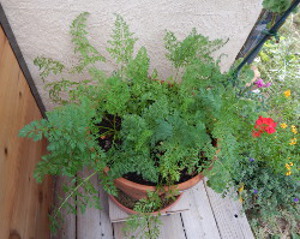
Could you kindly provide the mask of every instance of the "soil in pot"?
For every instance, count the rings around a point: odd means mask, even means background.
[[[137,174],[138,173],[127,173],[122,177],[130,181],[132,181],[136,183],[145,185],[150,186],[155,186],[158,184],[145,180],[144,180],[142,176]],[[194,177],[199,173],[195,172],[191,173],[193,174],[188,174],[187,169],[183,169],[181,173],[180,180],[176,182],[175,183],[175,184],[179,184],[189,180]]]
[[[99,130],[98,134],[101,135],[98,139],[98,143],[104,151],[108,151],[111,148],[114,137],[114,131],[112,130],[119,131],[120,131],[121,127],[121,119],[120,117],[108,114],[106,114],[102,121],[100,123],[95,126],[99,126]],[[120,144],[121,144],[121,141],[115,143]]]

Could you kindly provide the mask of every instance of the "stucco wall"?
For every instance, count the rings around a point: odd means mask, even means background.
[[[213,39],[218,38],[229,39],[229,42],[218,52],[228,55],[223,57],[221,65],[223,70],[227,70],[233,62],[235,57],[245,41],[260,13],[262,0],[143,0],[36,0],[1,0],[2,4],[22,52],[38,88],[44,103],[49,110],[52,106],[48,99],[47,93],[43,89],[43,83],[39,80],[38,69],[33,64],[33,59],[37,56],[44,55],[61,61],[67,65],[71,65],[74,61],[70,37],[68,33],[70,23],[80,12],[87,11],[91,13],[88,21],[91,41],[108,58],[108,54],[104,51],[111,32],[115,13],[121,14],[139,39],[137,47],[143,45],[147,48],[151,61],[151,67],[157,69],[162,79],[172,74],[170,64],[164,59],[165,51],[163,45],[163,40],[165,29],[174,31],[180,39],[186,36],[194,26],[201,33]],[[109,73],[113,68],[113,62],[109,61],[104,67]]]

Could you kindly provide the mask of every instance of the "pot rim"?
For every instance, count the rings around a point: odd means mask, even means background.
[[[156,190],[156,186],[151,186],[138,183],[132,181],[124,178],[125,177],[121,177],[114,180],[130,187],[136,188],[136,189],[144,191],[154,191]],[[173,187],[178,188],[184,188],[192,181],[199,181],[204,177],[203,173],[200,173],[195,176],[181,183],[168,186],[164,186],[164,189],[173,188]],[[108,167],[105,167],[104,171],[106,172],[104,173],[108,173],[109,169]]]
[[[125,206],[118,201],[113,195],[109,194],[108,193],[109,198],[122,210],[129,214],[139,214],[139,212],[133,210]],[[168,209],[169,209],[175,205],[181,198],[183,194],[184,193],[180,193],[176,198],[176,200],[164,208],[158,211],[155,211],[148,214],[154,215],[158,215],[160,213],[164,213],[168,211]]]

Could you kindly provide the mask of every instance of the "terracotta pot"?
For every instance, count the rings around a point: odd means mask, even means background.
[[[121,177],[114,180],[115,186],[122,191],[132,198],[137,199],[145,198],[147,195],[147,191],[153,192],[157,190],[155,186],[149,186],[133,182],[122,177]],[[173,189],[180,190],[178,191],[182,192],[192,187],[198,183],[199,181],[203,179],[204,175],[200,173],[194,177],[182,183],[171,186],[165,186],[164,189],[166,191]],[[105,169],[106,174],[109,170],[109,168],[105,168]]]
[[[150,186],[137,183],[134,182],[126,179],[122,177],[121,177],[114,180],[114,183],[117,188],[125,193],[129,196],[135,199],[139,199],[147,197],[147,192],[153,192],[157,191],[157,190],[156,186]],[[164,186],[164,190],[166,191],[173,190],[177,190],[181,192],[185,191],[196,185],[198,182],[204,178],[204,174],[200,173],[199,174],[192,178],[184,182],[170,186]],[[213,161],[218,160],[217,155],[220,151],[220,149],[217,149]],[[108,173],[109,169],[108,167],[104,168],[105,173]],[[212,166],[207,170],[211,170],[213,166]],[[217,142],[220,143],[219,139]]]
[[[122,210],[129,214],[137,214],[139,213],[131,209],[126,207],[122,204],[113,196],[112,195],[108,195],[111,200]],[[159,213],[167,213],[181,198],[183,194],[182,192],[176,199],[174,202],[170,204],[166,207],[158,211],[156,211],[149,214],[156,215]]]

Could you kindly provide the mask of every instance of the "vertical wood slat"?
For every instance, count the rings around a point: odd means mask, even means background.
[[[175,215],[164,216],[160,217],[162,224],[160,227],[160,234],[159,239],[171,238],[182,239],[186,239],[184,230],[181,219],[180,214],[173,214]]]
[[[98,195],[100,199],[100,205],[102,209],[100,210],[92,208],[88,208],[83,215],[78,209],[77,220],[77,239],[97,238],[98,239],[113,239],[113,232],[112,225],[109,219],[108,210],[108,198],[106,193],[100,185],[96,175],[91,178],[91,181],[98,190],[99,191]],[[82,176],[86,177],[92,173],[92,172],[85,169]]]
[[[206,190],[211,204],[222,239],[230,239],[234,238],[245,239],[254,239],[254,237],[247,219],[246,215],[241,211],[242,207],[239,201],[233,199],[228,196],[224,198],[219,194],[214,191],[206,185],[205,186]]]
[[[18,132],[23,126],[30,122],[41,118],[41,114],[32,96],[29,88],[16,59],[8,42],[0,26],[0,219],[0,232],[1,238],[19,238],[23,239],[30,238],[49,238],[48,219],[48,212],[50,203],[52,199],[51,181],[48,177],[43,184],[38,185],[32,177],[35,165],[46,151],[46,141],[35,143],[28,139],[18,138]]]
[[[199,238],[204,239],[221,239],[218,229],[213,213],[204,185],[203,181],[200,181],[197,185],[190,190],[185,192],[190,200],[191,205],[190,206],[190,210],[185,212],[181,213],[186,233],[187,239]]]
[[[186,239],[186,238],[180,215],[181,214],[172,214],[174,215],[165,216],[161,216],[160,219],[162,223],[159,227],[160,233],[158,239]],[[115,222],[117,223],[113,223],[115,239],[136,238],[140,238],[143,234],[143,230],[142,232],[140,227],[137,231],[137,232],[130,234],[125,237],[123,231],[122,231],[124,226],[126,222]]]
[[[63,220],[64,222],[59,229],[57,233],[52,235],[51,239],[75,239],[73,238],[82,239],[90,238],[101,239],[113,239],[113,232],[112,225],[109,219],[108,212],[108,199],[106,193],[98,182],[97,178],[96,176],[90,179],[99,190],[100,203],[102,208],[101,210],[97,210],[93,208],[88,208],[84,214],[78,211],[78,215],[69,214],[62,210]],[[64,183],[67,183],[67,179],[63,177],[58,177],[56,180],[56,187],[55,185],[56,196],[63,197],[63,193],[61,188]],[[88,175],[88,171],[84,171],[82,176]],[[58,206],[58,202],[56,198],[55,206]]]
[[[62,223],[59,228],[57,232],[51,235],[51,239],[72,239],[76,238],[76,215],[70,213],[66,213],[64,209],[63,208],[61,212],[63,218]],[[55,180],[55,185],[54,192],[55,190],[54,203],[55,207],[56,207],[60,204],[59,196],[60,198],[64,197],[63,189],[62,188],[64,184],[68,184],[68,179],[65,177],[57,177]]]
[[[172,214],[168,215],[160,216],[161,225],[159,225],[160,236],[157,238],[160,239],[170,238],[175,239],[186,239],[185,233],[182,222],[181,218],[180,213],[176,213],[178,214]],[[143,230],[142,228],[138,228],[136,232],[131,233],[128,233],[127,237],[124,236],[123,229],[126,223],[125,221],[121,221],[119,222],[115,222],[113,223],[114,233],[115,239],[134,238],[140,238],[141,235],[143,235]],[[115,206],[114,211],[118,210],[121,214],[126,214],[125,220],[129,220],[128,215]],[[186,198],[183,198],[179,200],[186,200]],[[112,212],[112,210],[109,211]],[[115,211],[114,214],[116,214]],[[175,205],[174,208],[176,207]]]

